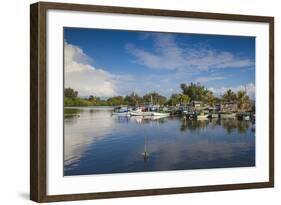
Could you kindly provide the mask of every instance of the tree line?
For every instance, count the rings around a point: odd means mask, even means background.
[[[111,97],[107,99],[102,99],[93,95],[88,97],[84,98],[79,97],[79,93],[71,88],[64,88],[64,105],[67,106],[114,106],[123,105],[136,106],[144,104],[149,104],[168,105],[174,106],[179,104],[183,105],[187,105],[193,101],[199,101],[205,104],[212,106],[219,103],[226,102],[232,102],[237,103],[239,108],[243,107],[244,104],[250,103],[250,99],[246,92],[242,90],[235,92],[230,89],[225,92],[221,97],[214,96],[213,92],[203,86],[203,85],[193,83],[189,84],[180,84],[181,92],[172,94],[169,99],[161,95],[156,92],[151,92],[141,96],[134,92],[128,95],[124,96],[117,96]]]

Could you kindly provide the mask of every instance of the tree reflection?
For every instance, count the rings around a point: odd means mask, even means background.
[[[237,120],[234,120],[231,119],[227,120],[221,120],[221,124],[223,128],[227,131],[228,134],[231,134],[237,127]]]
[[[67,119],[75,119],[79,117],[80,116],[79,113],[82,112],[78,109],[64,109],[64,118]]]
[[[250,126],[250,122],[248,121],[244,121],[234,120],[228,119],[230,120],[222,120],[222,122],[221,122],[223,127],[224,127],[228,134],[230,134],[234,131],[237,130],[238,133],[242,134],[246,133]]]
[[[188,130],[193,131],[205,128],[208,126],[209,122],[208,120],[182,120],[182,123],[180,129],[181,131],[185,131]]]
[[[237,121],[237,129],[238,133],[242,133],[240,134],[246,133],[250,126],[250,122],[248,121]]]
[[[209,126],[210,127],[214,128],[220,126],[224,128],[229,135],[235,131],[236,131],[240,134],[246,133],[249,128],[250,128],[251,124],[251,122],[249,121],[241,121],[232,119],[226,120],[214,119],[216,120],[182,120],[180,130],[183,132],[189,130],[189,131],[193,131],[203,129]]]

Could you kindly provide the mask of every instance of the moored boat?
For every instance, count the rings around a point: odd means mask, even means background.
[[[153,114],[152,113],[154,112],[145,111],[144,112],[142,108],[138,108],[130,112],[130,115],[133,116],[152,116]]]
[[[112,115],[123,116],[130,116],[130,112],[112,112]]]
[[[135,111],[131,111],[130,114],[132,116],[153,116],[153,112],[149,112]]]
[[[112,115],[123,116],[129,116],[130,114],[130,109],[129,111],[128,107],[117,107],[117,109],[116,107],[112,113]]]
[[[167,117],[170,116],[170,113],[161,112],[163,113],[159,112],[153,112],[152,115],[155,116]]]
[[[247,112],[240,112],[242,113],[237,113],[237,119],[240,120],[250,120],[251,118],[251,113]]]
[[[214,118],[218,118],[219,116],[219,114],[217,113],[212,113],[211,116],[212,120]]]
[[[220,113],[220,118],[223,119],[235,119],[236,117],[236,113]]]
[[[197,120],[207,120],[208,118],[208,114],[202,112],[202,114],[201,112],[198,116],[197,114]]]

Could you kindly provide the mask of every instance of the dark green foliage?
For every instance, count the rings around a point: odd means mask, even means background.
[[[178,104],[187,105],[190,101],[190,97],[188,95],[182,94],[172,94],[167,104],[174,106]]]
[[[137,94],[138,93],[132,92],[131,94],[124,97],[122,96],[116,96],[108,98],[107,100],[91,95],[87,98],[78,97],[78,92],[71,88],[65,88],[64,91],[65,98],[64,99],[64,105],[67,106],[114,106],[123,105],[136,106],[146,104],[170,105],[174,106],[178,104],[184,105],[188,105],[191,101],[201,101],[206,104],[212,106],[218,103],[225,102],[236,102],[239,104],[239,108],[245,107],[250,101],[245,91],[239,91],[236,93],[229,89],[223,94],[222,98],[216,97],[214,96],[213,92],[204,87],[203,85],[191,83],[190,85],[185,84],[181,84],[182,93],[178,93],[172,94],[170,98],[168,99],[164,96],[161,95],[156,92],[152,92],[147,94],[142,97]]]
[[[223,95],[222,97],[224,101],[229,102],[236,101],[237,99],[237,95],[230,89],[228,89]]]
[[[147,104],[151,103],[152,104],[157,104],[162,105],[167,101],[166,97],[159,94],[155,92],[150,92],[152,93],[149,93],[143,96],[143,102],[145,102]]]
[[[137,93],[133,92],[129,95],[125,96],[124,101],[123,105],[124,104],[127,105],[136,106],[142,104],[143,102],[142,98],[137,94]]]
[[[72,88],[65,88],[64,91],[64,96],[68,98],[76,98],[78,96],[78,92],[73,90]]]
[[[191,83],[190,85],[184,84],[180,84],[183,94],[187,95],[193,101],[206,101],[206,97],[208,92],[209,92],[205,87],[198,84]]]

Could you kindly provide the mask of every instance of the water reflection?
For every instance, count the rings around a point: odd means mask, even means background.
[[[194,131],[198,129],[202,129],[206,128],[209,124],[209,121],[205,120],[182,120],[182,122],[180,130],[183,131]]]
[[[124,116],[120,117],[111,115],[111,108],[74,108],[70,109],[65,109],[65,114],[70,115],[65,118],[64,163],[64,175],[71,175],[94,174],[150,171],[173,170],[232,167],[255,166],[255,137],[254,124],[249,121],[227,120],[204,120],[200,121],[192,120],[185,120],[175,117],[164,118],[154,117],[132,117]]]

